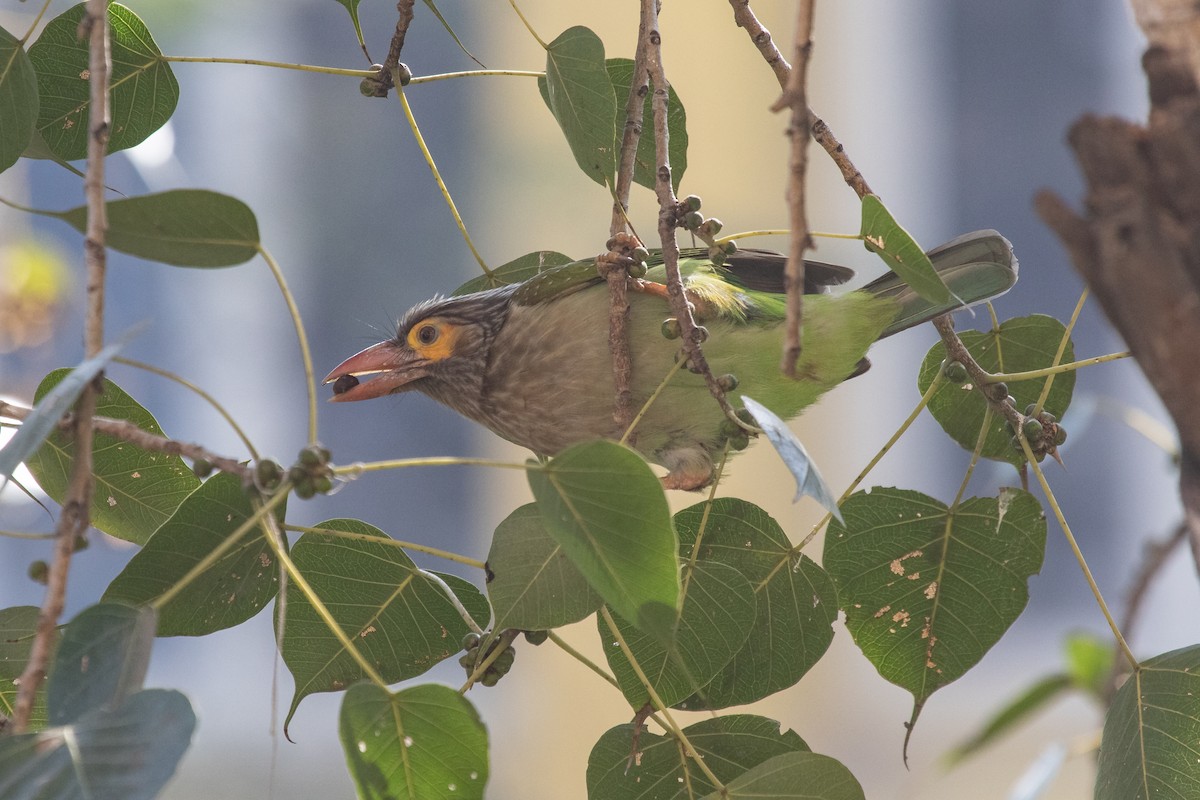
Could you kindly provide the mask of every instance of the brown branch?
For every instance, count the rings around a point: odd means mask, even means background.
[[[1008,393],[1006,384],[996,382],[993,376],[983,369],[973,357],[956,334],[951,314],[943,314],[932,321],[940,336],[947,353],[948,359],[960,362],[966,368],[969,378],[981,395],[997,415],[1009,422],[1014,431],[1022,428],[1025,418],[1008,400]]]
[[[782,95],[771,110],[778,111],[790,108],[792,117],[787,131],[790,141],[789,180],[786,195],[789,210],[790,248],[784,276],[786,302],[785,340],[780,366],[781,372],[793,379],[798,379],[797,366],[802,350],[801,334],[805,268],[805,253],[813,246],[808,227],[805,204],[805,182],[811,113],[808,108],[806,83],[808,66],[813,45],[812,34],[815,0],[801,0],[797,13],[794,64]]]
[[[400,57],[409,27],[414,17],[415,0],[398,0],[397,4],[398,20],[390,43],[388,52],[376,76],[364,79],[362,83],[362,92],[369,96],[386,98],[388,93],[395,85],[393,73],[400,65]]]
[[[658,231],[661,242],[663,260],[667,275],[667,293],[671,309],[680,326],[680,336],[685,356],[689,363],[689,369],[702,375],[710,392],[728,418],[740,424],[719,383],[713,375],[701,348],[708,332],[697,325],[683,287],[679,266],[680,250],[675,233],[682,217],[688,209],[680,204],[673,190],[669,157],[668,108],[668,86],[663,65],[657,8],[654,8],[651,27],[648,38],[647,62],[653,90],[652,104],[654,132],[656,148],[656,171],[655,190],[659,205]]]
[[[736,24],[745,30],[750,38],[774,73],[782,89],[786,90],[790,78],[791,67],[773,42],[770,32],[761,24],[750,7],[749,0],[730,0]]]
[[[822,146],[838,167],[845,181],[855,192],[860,199],[873,193],[862,174],[854,165],[846,153],[844,148],[825,122],[814,114],[812,118],[812,134],[815,141]]]
[[[199,444],[183,442],[152,433],[138,427],[130,421],[94,416],[91,421],[92,431],[128,442],[145,451],[157,452],[210,462],[217,469],[235,474],[247,481],[252,477],[253,469],[237,459],[213,453]],[[31,413],[31,409],[0,401],[0,418],[22,421]],[[66,414],[57,426],[63,430],[76,430],[79,413]]]
[[[1052,192],[1040,192],[1035,205],[1044,222],[1059,235],[1073,263],[1126,343],[1177,425],[1181,448],[1180,489],[1198,567],[1200,563],[1200,403],[1200,372],[1194,368],[1196,352],[1200,351],[1200,94],[1192,67],[1195,51],[1152,45],[1143,58],[1152,106],[1146,126],[1114,118],[1083,117],[1070,128],[1069,139],[1087,183],[1083,214],[1078,214]],[[1191,8],[1191,20],[1176,20],[1181,26],[1200,24],[1200,9]],[[1192,40],[1191,47],[1200,50],[1200,41]]]
[[[12,724],[15,733],[24,731],[30,720],[38,688],[45,676],[58,622],[63,610],[70,563],[77,539],[85,534],[89,525],[89,510],[93,488],[92,461],[93,417],[101,384],[99,378],[84,389],[76,405],[75,431],[77,447],[62,512],[57,525],[54,553],[47,576],[47,586],[27,664],[20,677]],[[109,87],[110,59],[107,3],[103,0],[89,0],[79,31],[89,42],[90,116],[85,189],[88,211],[85,239],[86,289],[85,352],[91,358],[103,348],[107,216],[104,197],[104,161],[109,139]]]

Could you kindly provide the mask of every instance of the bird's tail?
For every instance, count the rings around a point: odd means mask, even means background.
[[[945,303],[934,303],[923,298],[897,275],[890,272],[863,287],[862,291],[895,299],[901,305],[896,318],[881,334],[882,338],[930,320],[944,313],[976,304],[1004,294],[1015,284],[1018,276],[1018,263],[1013,253],[1011,243],[994,230],[982,230],[963,235],[928,252],[934,267],[951,292],[952,299]]]

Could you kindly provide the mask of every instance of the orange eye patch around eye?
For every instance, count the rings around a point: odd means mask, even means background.
[[[459,326],[438,318],[425,319],[412,327],[406,338],[408,346],[430,362],[437,362],[454,355],[461,330]]]

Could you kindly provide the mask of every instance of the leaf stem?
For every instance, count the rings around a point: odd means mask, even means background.
[[[321,527],[313,527],[290,524],[284,524],[285,530],[303,533],[313,533],[354,540],[368,541],[424,553],[439,558],[459,563],[483,570],[487,568],[485,562],[452,552],[412,542],[394,539],[388,536],[380,536],[344,531]]]
[[[683,747],[686,755],[690,757],[715,788],[717,792],[722,794],[726,792],[726,787],[714,774],[678,724],[674,720],[669,710],[651,683],[618,629],[608,608],[605,604],[599,609],[599,613],[637,677],[647,691],[653,706],[662,714],[666,721],[665,727]]]
[[[219,403],[216,399],[197,385],[174,373],[137,360],[116,356],[113,361],[154,374],[179,384],[196,394],[208,403],[230,426],[246,447],[251,459],[255,461],[259,460],[259,454],[244,430],[234,419],[224,406]]]
[[[616,679],[601,667],[561,638],[554,630],[547,631],[549,640],[569,655],[591,670],[620,691],[620,686]]]
[[[479,466],[523,470],[534,470],[542,468],[538,463],[516,463],[490,459],[455,457],[444,457],[432,457],[390,460],[373,462],[362,462],[332,467],[331,471],[333,475],[349,479],[355,479],[365,472],[369,472],[416,467],[439,466]]]
[[[24,47],[25,43],[31,37],[51,3],[51,0],[44,0],[33,21],[25,34],[20,40],[21,47]]]
[[[548,50],[549,47],[544,40],[540,38],[515,1],[516,0],[509,0],[510,5],[513,9],[527,30],[531,35],[543,49]]]
[[[1078,370],[1086,367],[1131,357],[1131,351],[1122,351],[1075,361],[1040,369],[1014,373],[995,373],[991,375],[992,382],[1017,382],[1035,379]]]
[[[1051,367],[1058,366],[1062,358],[1074,327],[1089,295],[1089,290],[1086,285],[1082,291],[1058,345]],[[1051,373],[1044,383],[1034,408],[1034,415],[1040,413],[1049,394],[1056,373]]]
[[[257,250],[267,264],[278,285],[287,307],[297,335],[304,368],[308,401],[308,435],[310,444],[318,442],[317,425],[317,408],[316,383],[311,352],[300,312],[293,295],[280,268],[275,260],[263,245],[257,244]]]
[[[486,276],[492,277],[493,272],[488,266],[476,248],[467,230],[464,222],[442,177],[422,135],[403,88],[397,82],[397,88],[396,92],[411,130],[422,154],[433,175],[434,179],[446,202],[459,230],[472,254]]]
[[[409,81],[408,86],[445,80],[469,77],[498,76],[526,77],[539,78],[546,74],[542,71],[513,70],[493,69],[481,69],[444,73],[418,77],[414,77]]]
[[[683,367],[685,360],[679,359],[656,388],[639,410],[632,420],[619,441],[622,445],[627,444],[632,433],[648,411],[651,406],[657,399],[670,381]]]
[[[364,78],[376,77],[377,71],[369,69],[351,69],[243,58],[208,57],[188,56],[172,56],[163,54],[158,56],[159,61],[179,63],[202,63],[235,64],[266,67],[286,70]]]
[[[1031,449],[1022,429],[1018,427],[1017,434],[1028,463],[1031,466],[1076,559],[1098,605],[1110,628],[1119,649],[1134,670],[1138,669],[1139,663],[1124,638],[1102,595],[1097,583],[1054,495]]]

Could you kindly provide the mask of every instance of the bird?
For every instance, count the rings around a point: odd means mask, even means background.
[[[552,267],[522,282],[457,296],[437,297],[415,305],[399,319],[394,336],[362,350],[337,365],[323,380],[334,384],[332,401],[346,403],[416,390],[541,456],[551,457],[582,441],[622,438],[613,416],[614,378],[608,342],[610,298],[594,259]],[[950,302],[936,303],[923,298],[892,271],[856,290],[831,292],[855,274],[847,267],[806,259],[801,356],[796,380],[781,373],[779,363],[785,325],[784,269],[787,256],[767,250],[739,249],[718,266],[705,250],[683,250],[678,265],[695,320],[708,331],[702,350],[714,375],[733,375],[740,393],[755,399],[783,419],[792,419],[829,389],[869,368],[866,352],[871,343],[954,310],[998,297],[1015,284],[1019,268],[1010,243],[994,230],[967,233],[927,253],[951,293]],[[709,485],[731,434],[730,424],[700,375],[678,368],[648,407],[642,409],[680,358],[680,343],[669,338],[675,322],[666,298],[666,275],[660,251],[650,251],[645,276],[629,280],[632,405],[643,411],[628,441],[646,460],[666,468],[663,488],[697,490]]]

